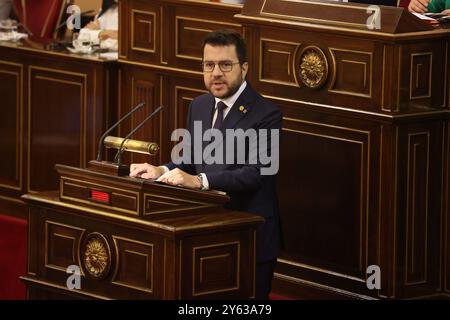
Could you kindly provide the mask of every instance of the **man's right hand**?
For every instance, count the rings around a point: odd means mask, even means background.
[[[408,6],[408,10],[411,12],[421,13],[422,14],[428,11],[428,5],[430,1],[431,0],[411,0]]]
[[[130,165],[130,177],[138,177],[146,179],[155,179],[159,178],[163,173],[164,175],[164,170],[162,167],[158,167],[151,165],[147,163],[134,163]]]

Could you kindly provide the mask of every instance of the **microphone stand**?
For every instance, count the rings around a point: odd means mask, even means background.
[[[144,106],[146,102],[142,102],[139,104],[129,112],[121,118],[103,134],[99,140],[98,145],[98,151],[96,160],[91,160],[88,164],[88,168],[92,170],[108,173],[116,175],[125,175],[129,174],[129,170],[128,166],[120,165],[107,161],[103,161],[103,153],[104,141],[108,134],[113,130],[121,123],[131,115]]]
[[[155,115],[160,112],[163,108],[163,106],[160,106],[155,110],[148,116],[135,128],[124,138],[116,154],[114,159],[114,163],[117,163],[118,166],[121,166],[121,156],[125,149],[124,146],[125,146],[125,142],[136,132],[150,119]]]

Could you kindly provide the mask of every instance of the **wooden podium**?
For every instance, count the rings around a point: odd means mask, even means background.
[[[246,299],[254,297],[255,242],[257,225],[263,221],[262,217],[243,212],[227,211],[221,207],[230,199],[225,193],[214,191],[198,191],[161,184],[142,179],[114,176],[89,170],[60,165],[56,165],[60,183],[60,191],[27,194],[22,197],[29,205],[29,236],[28,273],[21,279],[26,283],[29,299],[78,298],[116,299]],[[70,265],[80,266],[81,276],[81,289],[69,289],[66,284],[71,274],[65,272]]]

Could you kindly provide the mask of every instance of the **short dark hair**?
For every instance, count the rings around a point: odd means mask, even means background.
[[[237,56],[241,65],[247,61],[247,52],[246,45],[244,40],[239,33],[234,30],[226,29],[209,32],[203,42],[202,48],[202,52],[204,52],[204,47],[208,44],[212,46],[222,46],[235,45]]]

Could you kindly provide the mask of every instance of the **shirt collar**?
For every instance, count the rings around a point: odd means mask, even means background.
[[[217,108],[217,103],[220,101],[224,102],[228,108],[231,108],[237,100],[246,87],[247,84],[245,80],[244,80],[238,90],[231,96],[227,98],[223,99],[222,99],[215,97],[215,108]]]

